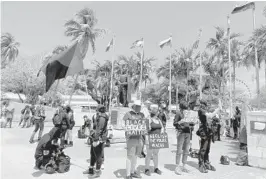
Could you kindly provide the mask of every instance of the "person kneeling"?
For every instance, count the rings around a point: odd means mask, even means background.
[[[55,140],[59,138],[60,137],[61,129],[57,127],[54,127],[51,131],[43,136],[40,140],[37,146],[35,153],[35,168],[38,169],[45,169],[47,173],[55,173],[53,172],[57,171],[60,173],[66,172],[69,170],[70,164],[70,158],[63,153],[61,148],[58,146],[53,144],[53,140]]]

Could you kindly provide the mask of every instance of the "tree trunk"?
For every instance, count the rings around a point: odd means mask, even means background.
[[[176,84],[176,112],[178,109],[178,84]]]
[[[24,103],[24,101],[20,95],[21,94],[17,93],[19,98],[22,103]]]

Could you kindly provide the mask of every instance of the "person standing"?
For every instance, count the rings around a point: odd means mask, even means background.
[[[162,103],[160,107],[158,116],[162,123],[164,127],[165,129],[166,127],[167,120],[166,109],[166,104],[164,103]]]
[[[184,172],[188,173],[188,170],[186,168],[187,160],[189,153],[190,144],[191,132],[190,124],[191,123],[182,121],[183,118],[184,120],[184,111],[187,110],[188,110],[188,106],[186,102],[185,101],[181,102],[180,101],[179,107],[180,111],[177,111],[176,115],[175,116],[173,124],[177,131],[177,143],[176,162],[176,166],[175,173],[179,175],[181,175],[182,172]],[[182,161],[183,165],[181,168],[180,164],[181,156],[182,154]]]
[[[102,155],[104,154],[104,143],[106,142],[107,136],[107,126],[109,118],[107,114],[106,113],[106,109],[103,105],[99,105],[98,108],[98,112],[96,115],[94,131],[91,137],[92,141],[91,149],[90,154],[91,156],[89,169],[82,173],[87,174],[87,173],[93,178],[95,178],[100,177],[101,173],[101,168],[103,157]],[[94,172],[94,166],[96,163],[96,169]]]
[[[31,111],[29,106],[27,105],[26,104],[24,112],[22,116],[23,121],[21,122],[23,122],[22,127],[22,128],[27,127],[29,127],[29,121],[31,116],[30,115]]]
[[[142,147],[144,145],[143,142],[142,135],[137,135],[139,136],[126,136],[127,140],[126,141],[127,150],[126,169],[126,179],[137,178],[141,178],[141,177],[136,171],[137,158],[140,153],[141,153]],[[132,110],[126,113],[123,119],[126,123],[126,120],[130,120],[137,119],[145,120],[144,114],[140,112],[141,110],[141,103],[139,100],[135,100],[132,106]]]
[[[69,120],[69,127],[66,133],[66,139],[65,139],[69,145],[67,146],[71,147],[73,146],[72,131],[72,130],[75,125],[74,116],[73,111],[69,105],[67,107],[66,105],[66,110]]]
[[[36,109],[33,115],[34,116],[34,120],[35,128],[32,134],[29,142],[32,143],[34,142],[34,139],[35,135],[38,131],[39,129],[38,142],[41,139],[44,127],[45,114],[44,105],[43,107],[43,102],[41,101],[39,101],[39,103],[36,107]]]
[[[200,172],[205,173],[207,173],[209,169],[210,170],[215,171],[216,169],[210,163],[209,157],[211,142],[212,140],[214,143],[213,137],[213,133],[211,127],[211,119],[222,109],[221,104],[221,102],[219,102],[219,108],[217,109],[212,113],[206,113],[207,107],[207,102],[202,100],[200,102],[200,108],[198,112],[199,119],[200,121],[200,125],[198,131],[195,133],[200,137],[200,141],[199,160],[199,168]]]
[[[233,121],[233,125],[232,123],[233,127],[234,133],[234,139],[237,139],[238,135],[238,129],[240,125],[241,117],[241,112],[239,108],[238,107],[237,105],[236,108],[236,109]]]
[[[158,113],[158,107],[152,107],[150,111],[150,114],[148,126],[148,134],[158,134],[165,133],[165,129],[161,121],[158,117],[157,115]],[[151,175],[150,168],[150,162],[151,158],[153,158],[154,166],[154,172],[160,175],[162,174],[161,170],[159,170],[158,165],[159,159],[158,155],[159,153],[159,149],[151,149],[150,150],[149,145],[146,146],[147,150],[147,154],[145,160],[145,174],[149,176]],[[145,143],[148,144],[148,141]]]
[[[12,126],[12,123],[14,112],[15,109],[11,106],[9,101],[6,101],[6,103],[4,107],[6,120],[5,127],[6,128],[9,123],[9,128],[13,127]]]

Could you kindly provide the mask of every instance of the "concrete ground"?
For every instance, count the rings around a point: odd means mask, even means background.
[[[34,128],[23,129],[16,127],[16,123],[12,129],[1,129],[1,178],[6,179],[13,179],[22,178],[28,179],[33,178],[46,179],[50,178],[63,179],[88,178],[88,176],[81,173],[87,169],[90,156],[90,150],[89,146],[85,144],[85,139],[77,139],[77,132],[78,128],[75,128],[73,133],[74,143],[74,147],[65,149],[65,153],[71,157],[71,170],[67,173],[50,175],[34,169],[34,157],[33,157],[37,143],[31,144],[29,142],[29,138]],[[150,177],[143,174],[144,168],[144,159],[138,159],[138,169],[144,179],[152,178],[153,179],[161,178],[200,179],[266,179],[266,170],[250,167],[237,166],[234,164],[238,151],[238,143],[231,139],[222,138],[222,141],[212,144],[210,156],[212,163],[216,168],[216,172],[211,171],[207,174],[203,174],[198,171],[197,164],[197,159],[188,158],[188,165],[189,173],[180,176],[174,175],[176,143],[175,132],[173,129],[168,129],[170,147],[167,149],[162,149],[159,154],[159,168],[163,171],[163,175],[161,176],[154,174]],[[105,148],[105,168],[101,177],[105,179],[120,178],[124,178],[126,174],[125,165],[126,152],[124,143],[112,144],[110,148]],[[230,166],[220,165],[219,160],[221,155],[226,155],[230,157],[231,161]],[[193,148],[198,148],[198,139],[194,133],[192,144],[193,142]],[[45,132],[49,131],[52,127],[46,127]]]

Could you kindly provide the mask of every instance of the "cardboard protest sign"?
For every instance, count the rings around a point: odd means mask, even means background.
[[[193,123],[197,123],[199,120],[197,111],[187,110],[185,110],[183,111],[184,117],[181,121],[182,122]]]
[[[147,124],[148,120],[144,119],[127,119],[125,122],[125,128],[126,136],[138,136],[147,134]]]
[[[150,134],[148,135],[149,143],[149,147],[150,149],[154,149],[169,148],[168,136],[167,133],[162,133],[164,134]]]

